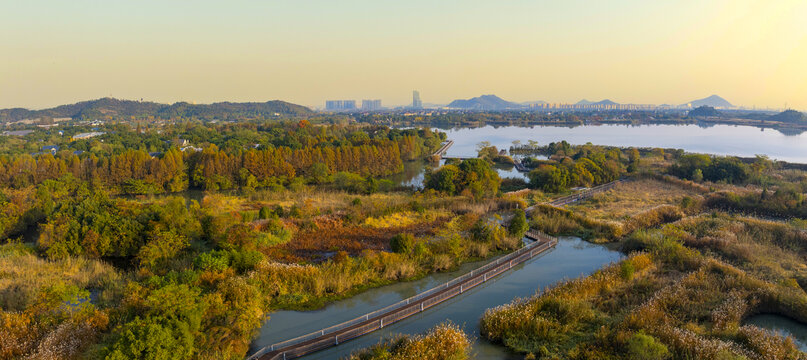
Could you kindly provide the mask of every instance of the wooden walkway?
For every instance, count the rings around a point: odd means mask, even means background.
[[[560,207],[579,201],[590,198],[594,195],[605,192],[613,188],[619,184],[628,181],[628,180],[621,179],[591,188],[583,190],[574,194],[555,199],[549,202],[543,203],[544,205],[548,205],[556,207]],[[531,212],[536,206],[536,205],[526,208],[526,212]]]
[[[439,159],[441,159],[445,154],[450,147],[454,144],[454,140],[448,140],[431,156],[435,156]]]
[[[426,310],[444,301],[459,295],[481,284],[521,263],[549,250],[557,245],[557,238],[549,236],[538,231],[530,230],[525,236],[536,241],[498,259],[434,288],[384,308],[343,323],[339,324],[292,339],[265,347],[249,357],[249,360],[267,360],[290,359],[299,357],[334,346],[374,331]]]
[[[514,157],[514,165],[518,172],[528,172],[531,170],[524,166],[523,164],[519,159],[515,159]]]

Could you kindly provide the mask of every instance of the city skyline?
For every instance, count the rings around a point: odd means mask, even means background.
[[[337,4],[328,2],[264,2],[237,1],[234,6],[211,1],[196,1],[193,7],[154,1],[127,3],[63,2],[38,0],[0,5],[0,31],[10,35],[0,38],[0,47],[5,50],[0,66],[0,108],[19,107],[37,109],[107,96],[169,103],[184,101],[200,103],[281,100],[317,108],[328,98],[382,99],[389,108],[412,103],[406,89],[420,89],[426,103],[444,104],[453,100],[492,93],[514,102],[542,100],[552,103],[573,103],[580,99],[608,99],[631,104],[679,104],[716,93],[742,107],[807,109],[807,28],[802,24],[807,15],[807,2],[784,0],[773,3],[753,0],[661,3],[621,0],[606,3],[509,1],[500,4],[477,1],[428,2],[417,0],[404,4],[351,1]]]

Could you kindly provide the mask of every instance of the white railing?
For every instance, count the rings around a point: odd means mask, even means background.
[[[541,240],[529,244],[513,252],[442,284],[411,297],[353,319],[307,334],[267,346],[247,358],[251,360],[260,358],[266,354],[277,350],[288,349],[278,354],[274,358],[283,359],[298,357],[311,352],[335,345],[381,328],[429,308],[476,286],[526,260],[549,249],[557,244],[557,238],[545,234],[535,230],[530,230],[531,237]],[[367,322],[366,324],[335,335],[329,336],[345,329]],[[291,348],[296,345],[310,341],[314,342],[295,348]],[[411,305],[417,305],[401,311],[395,311]],[[321,340],[312,341],[321,337]]]

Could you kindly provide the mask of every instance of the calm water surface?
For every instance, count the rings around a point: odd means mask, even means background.
[[[530,140],[537,141],[539,145],[565,140],[574,145],[591,144],[627,147],[654,147],[682,149],[688,152],[751,157],[758,155],[766,155],[773,159],[799,163],[807,163],[807,133],[796,135],[786,135],[776,130],[747,126],[719,125],[704,127],[696,125],[586,125],[574,127],[544,126],[524,127],[515,126],[441,129],[454,144],[446,153],[447,157],[472,157],[477,155],[477,147],[481,142],[486,141],[500,149],[509,149],[515,140],[525,144]],[[422,161],[406,163],[404,173],[390,178],[398,184],[421,188],[425,170],[430,166]],[[497,164],[495,168],[502,178],[507,177],[527,179],[526,174],[518,172],[514,167]]]
[[[746,126],[722,125],[703,127],[696,125],[588,125],[569,128],[553,126],[520,127],[514,126],[496,127],[488,126],[476,128],[460,128],[443,130],[455,143],[447,152],[447,156],[476,156],[476,145],[483,141],[487,141],[501,149],[509,149],[515,139],[526,144],[528,140],[538,141],[539,145],[565,140],[572,144],[580,145],[590,142],[597,145],[676,148],[691,152],[749,157],[761,154],[783,161],[807,163],[807,133],[796,135],[785,135],[777,130]]]
[[[514,297],[530,296],[540,289],[559,281],[584,275],[622,258],[621,253],[607,247],[588,243],[576,238],[562,238],[555,249],[518,266],[486,283],[417,315],[380,330],[330,349],[309,355],[305,359],[336,359],[347,355],[357,349],[376,344],[381,338],[396,334],[413,334],[422,333],[442,322],[449,320],[461,326],[474,340],[472,351],[475,359],[500,359],[507,358],[520,359],[524,357],[508,353],[506,349],[480,339],[478,335],[478,321],[485,310],[512,301]],[[394,284],[369,290],[350,298],[333,303],[320,310],[303,312],[297,311],[281,311],[270,314],[270,318],[263,326],[259,336],[252,344],[251,353],[264,346],[314,331],[344,321],[349,320],[414,295],[469,271],[482,264],[465,264],[460,270],[450,273],[433,274],[417,281]]]
[[[750,317],[745,323],[753,325],[770,330],[782,336],[791,336],[798,347],[801,351],[807,352],[807,325],[798,322],[783,316],[770,314],[761,314]]]

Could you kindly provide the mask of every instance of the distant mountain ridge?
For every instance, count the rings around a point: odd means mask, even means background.
[[[619,104],[609,99],[605,99],[598,102],[593,102],[586,99],[583,99],[578,102],[574,105],[589,105],[598,106],[613,105],[617,105]]]
[[[733,108],[733,105],[723,98],[717,95],[711,95],[709,97],[697,100],[692,101],[689,103],[693,108],[697,108],[703,106],[709,106],[715,108]]]
[[[146,102],[108,98],[86,101],[40,110],[31,110],[20,108],[4,109],[0,111],[0,122],[6,122],[47,117],[54,118],[92,119],[93,118],[154,116],[160,118],[183,117],[192,117],[208,119],[224,119],[234,116],[272,116],[276,113],[278,114],[295,116],[313,114],[311,110],[306,107],[278,100],[268,101],[263,103],[253,102],[238,103],[228,102],[221,102],[210,104],[192,104],[185,102],[178,102],[170,105],[151,102]]]
[[[453,101],[446,106],[450,108],[470,110],[506,110],[521,109],[525,107],[523,105],[512,102],[506,101],[495,95],[484,95],[468,99],[458,99]]]

